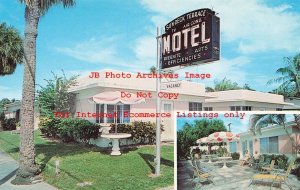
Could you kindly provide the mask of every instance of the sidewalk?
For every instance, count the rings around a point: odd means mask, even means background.
[[[15,185],[11,184],[11,181],[14,179],[16,171],[18,167],[18,162],[16,161],[12,158],[2,151],[0,149],[0,189],[11,190],[58,190],[58,189],[44,182],[39,183],[30,185]]]
[[[5,153],[4,152],[0,150],[0,185],[1,185],[11,178],[15,173],[18,168],[18,162],[13,159]]]

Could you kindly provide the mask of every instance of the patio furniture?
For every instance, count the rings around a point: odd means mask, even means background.
[[[271,172],[274,168],[275,160],[272,160],[269,167],[262,167],[261,170],[263,172]]]
[[[251,167],[255,165],[255,161],[254,157],[251,157],[249,160],[248,165]]]
[[[267,174],[255,174],[252,178],[250,182],[249,186],[255,183],[260,182],[270,182],[270,189],[271,189],[273,185],[278,184],[280,187],[281,189],[281,186],[283,183],[287,185],[289,188],[290,189],[292,189],[290,185],[287,183],[287,179],[289,175],[294,164],[294,161],[291,161],[285,173]]]
[[[262,168],[265,167],[269,166],[271,161],[271,158],[267,157],[262,165],[259,166],[259,170],[262,171]]]
[[[220,160],[223,160],[223,167],[221,168],[226,169],[228,168],[226,164],[226,161],[232,159],[232,157],[219,157]]]
[[[198,186],[200,181],[201,184],[202,183],[206,182],[210,182],[214,184],[215,184],[213,180],[213,176],[209,173],[208,172],[204,172],[199,166],[198,168],[197,162],[196,164],[194,160],[191,160],[190,162],[192,166],[193,170],[193,176],[194,180],[196,177],[199,181],[197,184]]]
[[[208,159],[208,163],[212,163],[212,155],[204,155],[202,156]]]
[[[112,133],[108,134],[102,134],[101,137],[107,138],[112,140],[112,147],[113,145],[111,155],[114,156],[121,155],[119,144],[119,139],[126,138],[132,137],[131,136],[131,134],[121,133]]]
[[[260,167],[263,167],[264,161],[264,156],[260,156],[259,161],[258,162],[254,162],[253,164],[254,168],[258,170]]]

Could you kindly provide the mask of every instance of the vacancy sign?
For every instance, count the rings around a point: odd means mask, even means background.
[[[185,14],[175,19],[169,23],[165,27],[165,34],[162,35],[162,69],[165,69],[173,67],[195,65],[214,61],[219,60],[220,56],[220,19],[215,14],[215,12],[209,9],[200,9]]]

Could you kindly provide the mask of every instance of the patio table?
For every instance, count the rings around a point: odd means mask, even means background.
[[[212,163],[212,155],[202,155],[205,157],[209,159],[208,163]]]
[[[224,164],[222,168],[224,169],[228,168],[226,164],[226,160],[229,160],[233,158],[231,157],[220,157],[217,159],[223,160]]]

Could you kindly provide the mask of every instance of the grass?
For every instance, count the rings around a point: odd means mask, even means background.
[[[41,138],[39,130],[35,132],[36,153],[37,155],[36,162],[43,166],[43,170],[42,174],[46,182],[60,189],[67,190],[71,189],[104,190],[129,189],[152,190],[173,185],[174,181],[173,177],[174,175],[173,146],[162,146],[161,176],[157,178],[150,177],[154,170],[154,146],[144,146],[125,150],[123,155],[114,157],[109,155],[109,152],[105,151],[93,146],[78,144],[70,144],[48,141]],[[14,159],[18,159],[19,155],[19,135],[6,132],[0,132],[0,149],[11,155]],[[54,166],[55,160],[60,160],[60,165],[61,173],[56,177],[55,170]],[[85,182],[92,182],[91,186],[80,187],[76,184]]]

